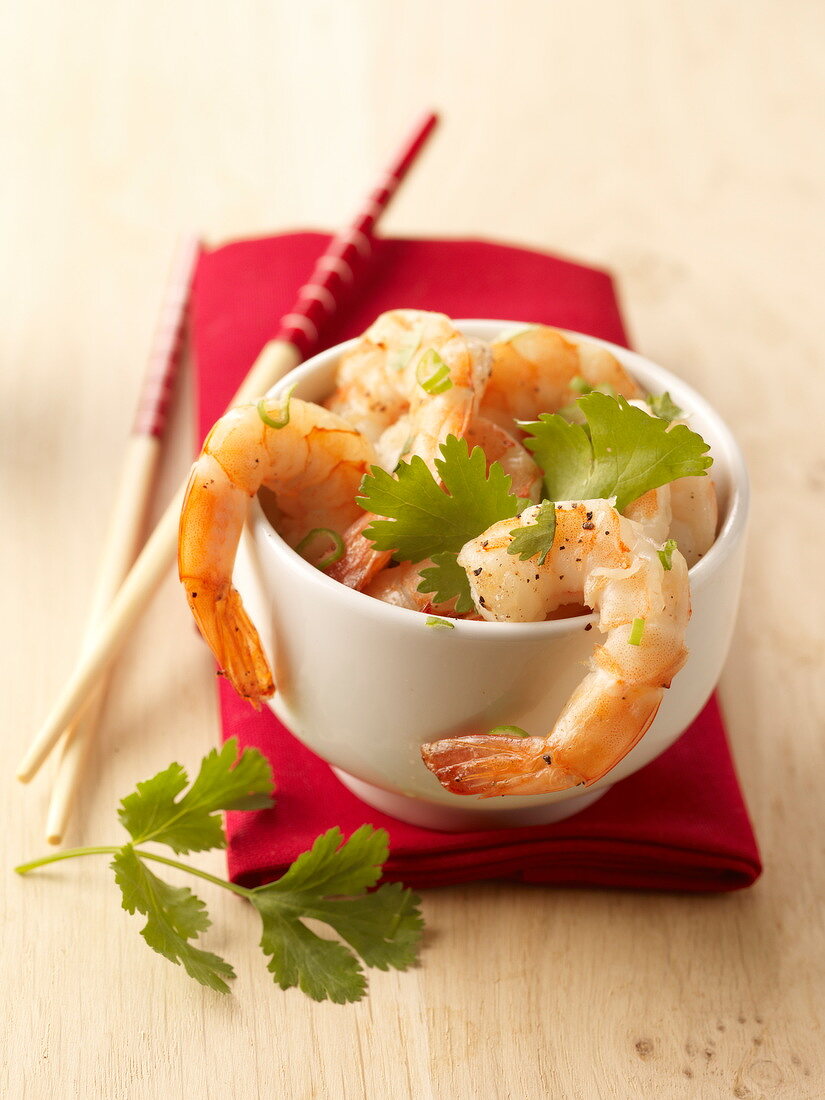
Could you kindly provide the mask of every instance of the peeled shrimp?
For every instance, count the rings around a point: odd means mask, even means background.
[[[421,580],[420,570],[431,563],[426,561],[418,564],[407,562],[381,569],[363,590],[366,594],[395,606],[417,611],[427,611],[430,606],[430,596],[417,590]]]
[[[493,422],[479,415],[472,420],[465,436],[470,452],[476,446],[480,446],[486,455],[488,468],[493,461],[499,462],[506,474],[511,477],[511,490],[516,496],[537,502],[541,490],[542,472],[529,452],[509,433]]]
[[[360,511],[354,500],[361,478],[375,458],[373,446],[350,424],[324,408],[295,399],[272,398],[255,405],[236,407],[219,420],[211,431],[192,470],[183,503],[179,534],[178,567],[190,607],[202,634],[236,690],[256,705],[275,690],[272,674],[257,633],[232,582],[234,559],[250,499],[264,486],[273,492],[281,517],[279,529],[293,546],[312,528],[321,527],[342,531]],[[264,422],[261,412],[277,422],[286,421],[278,428]]]
[[[541,413],[555,412],[574,401],[580,394],[570,386],[573,379],[581,378],[590,386],[609,385],[619,394],[629,399],[641,397],[642,391],[613,355],[599,345],[584,341],[574,344],[557,330],[544,325],[531,325],[519,330],[512,336],[492,343],[493,365],[481,407],[482,414],[507,428],[511,427],[514,420],[531,420]]]
[[[450,792],[486,796],[547,793],[596,782],[616,765],[641,739],[657,712],[664,691],[687,658],[683,635],[691,612],[686,562],[678,550],[673,551],[670,570],[665,570],[655,547],[639,525],[621,516],[604,500],[557,504],[555,544],[543,565],[507,553],[514,531],[534,521],[539,508],[527,508],[518,519],[501,521],[463,548],[458,559],[467,572],[476,605],[484,619],[514,622],[541,621],[557,607],[579,599],[599,613],[599,627],[607,636],[591,657],[590,669],[569,700],[552,730],[546,736],[514,737],[493,733],[444,739],[421,746],[424,763]],[[642,629],[638,646],[629,640]]]
[[[491,354],[486,344],[461,335],[446,315],[414,310],[396,310],[381,315],[339,364],[338,387],[326,405],[356,425],[375,442],[381,466],[392,471],[400,460],[419,455],[436,476],[435,460],[448,436],[464,437],[478,409],[491,369]],[[362,591],[389,561],[392,553],[375,550],[361,533],[374,517],[362,513],[343,534],[346,550],[343,558],[328,572],[334,579]],[[431,393],[421,384],[431,370],[440,370],[441,384]],[[434,354],[438,367],[427,366]]]
[[[493,358],[486,343],[461,335],[446,315],[415,310],[396,310],[380,315],[356,346],[340,360],[336,390],[326,403],[327,407],[349,420],[375,443],[388,468],[392,469],[399,459],[419,455],[434,473],[440,445],[450,434],[462,438],[479,405],[490,373]],[[427,389],[428,379],[438,371],[438,385]]]
[[[700,560],[715,541],[718,518],[718,506],[714,484],[710,476],[703,475],[678,479],[645,494],[624,509],[625,516],[641,524],[648,538],[660,545],[668,538],[674,539],[689,568]]]
[[[395,568],[387,569],[393,551],[376,551],[371,542],[363,537],[363,531],[375,517],[369,513],[362,513],[343,534],[345,555],[327,571],[332,578],[353,588],[394,604],[416,610],[425,610],[429,605],[429,599],[414,590],[419,580],[417,572],[428,563],[419,563],[413,572],[407,569],[402,574]],[[511,477],[511,489],[516,496],[536,501],[541,489],[541,471],[529,453],[519,442],[497,425],[479,416],[475,416],[468,427],[465,437],[470,450],[479,445],[485,453],[488,467],[494,461],[498,461],[507,475]]]
[[[710,476],[706,474],[680,478],[645,495],[626,508],[624,514],[648,525],[647,534],[655,542],[662,542],[667,537],[674,539],[690,568],[699,561],[715,542],[718,520],[718,505],[714,482]],[[650,415],[655,415],[645,400],[637,400],[632,402]],[[687,416],[672,420],[672,426],[689,423]],[[650,493],[658,494],[655,501]]]
[[[363,591],[368,595],[396,606],[438,616],[458,617],[463,618],[467,616],[457,616],[455,610],[455,597],[443,603],[433,603],[433,594],[419,591],[418,587],[421,582],[421,571],[433,565],[432,561],[426,559],[417,563],[405,562],[382,569]]]
[[[649,491],[626,506],[622,514],[639,525],[648,539],[661,546],[669,536],[672,523],[672,503],[671,490],[673,482]]]
[[[680,478],[670,484],[672,518],[669,534],[675,540],[689,567],[701,559],[714,543],[718,521],[718,505],[714,483],[709,475]]]

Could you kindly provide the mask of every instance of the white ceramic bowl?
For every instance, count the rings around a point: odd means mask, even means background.
[[[668,391],[679,406],[691,413],[691,426],[710,443],[720,508],[720,530],[714,546],[690,572],[693,611],[686,638],[690,654],[644,738],[609,774],[582,794],[579,788],[544,796],[507,796],[485,800],[447,793],[420,760],[419,745],[442,737],[484,731],[499,725],[517,725],[536,735],[548,732],[583,671],[599,632],[584,629],[596,616],[526,624],[457,621],[453,630],[428,628],[424,614],[389,605],[343,586],[305,562],[275,533],[256,500],[238,558],[234,580],[271,656],[279,689],[270,706],[297,737],[333,767],[340,779],[364,801],[400,819],[433,828],[449,830],[531,824],[557,820],[579,811],[619,780],[641,768],[669,747],[699,713],[720,676],[733,630],[741,582],[748,503],[748,479],[742,456],[729,430],[707,402],[681,380],[641,356],[603,341],[593,341],[607,347],[648,391]],[[296,385],[295,396],[319,402],[331,391],[338,358],[351,344],[342,344],[313,358],[286,376],[272,392]],[[510,322],[475,320],[456,323],[467,334],[491,340]]]

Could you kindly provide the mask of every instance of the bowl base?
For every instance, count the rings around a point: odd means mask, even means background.
[[[368,805],[403,822],[437,831],[454,832],[528,826],[554,823],[575,815],[595,802],[610,788],[606,786],[581,795],[554,802],[525,807],[482,811],[473,809],[471,804],[466,808],[441,805],[386,790],[360,780],[336,767],[331,767],[334,774],[351,792]]]

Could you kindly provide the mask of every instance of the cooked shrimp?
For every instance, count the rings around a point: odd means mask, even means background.
[[[478,610],[485,619],[515,622],[539,621],[558,606],[579,597],[599,614],[599,627],[607,636],[591,657],[590,669],[571,697],[549,735],[522,738],[493,733],[444,739],[421,746],[424,763],[450,792],[485,797],[556,792],[581,784],[589,786],[609,772],[639,741],[656,715],[664,690],[686,660],[684,634],[691,610],[685,559],[675,550],[667,572],[654,545],[636,523],[619,515],[605,500],[557,504],[555,544],[543,565],[507,553],[514,531],[535,519],[539,508],[529,508],[516,520],[502,520],[461,550],[458,561],[466,570]]]
[[[381,315],[339,365],[337,388],[325,405],[350,421],[377,444],[389,428],[390,440],[379,447],[380,452],[395,453],[395,462],[401,457],[420,455],[431,469],[448,434],[462,437],[477,410],[493,364],[489,347],[481,341],[461,335],[446,315],[415,310],[396,310]]]
[[[364,529],[377,517],[368,512],[364,512],[359,510],[360,515],[343,531],[344,555],[326,571],[328,576],[339,582],[359,591],[365,590],[375,576],[389,564],[393,554],[392,550],[380,551],[375,548],[372,542],[363,536]]]
[[[407,411],[408,399],[399,383],[400,367],[417,349],[422,335],[440,334],[450,320],[443,314],[426,314],[411,310],[397,310],[380,315],[366,331],[352,349],[342,356],[338,366],[336,391],[324,402],[327,408],[348,420],[375,444],[383,432]]]
[[[590,386],[608,385],[625,398],[639,398],[643,392],[613,355],[599,345],[585,341],[573,343],[555,329],[541,325],[531,325],[519,330],[511,337],[492,343],[493,365],[482,403],[482,414],[509,429],[515,420],[531,420],[541,413],[555,412],[574,401],[580,395],[571,385],[574,379],[581,378]]]
[[[690,569],[703,557],[715,541],[718,522],[718,505],[714,482],[708,474],[677,479],[654,492],[667,495],[667,501],[662,495],[655,503],[647,493],[624,511],[625,516],[652,524],[647,531],[649,537],[660,543],[667,537],[674,538]],[[631,402],[651,415],[655,415],[645,400],[638,400]],[[682,416],[672,421],[671,427],[689,422],[689,417]]]
[[[648,539],[660,546],[664,543],[669,536],[672,520],[671,488],[674,483],[669,483],[647,492],[625,507],[622,515],[640,525]]]
[[[178,560],[180,578],[185,587],[189,605],[203,635],[236,690],[256,705],[275,690],[272,675],[257,632],[231,582],[234,560],[249,502],[262,486],[273,491],[282,519],[280,528],[293,546],[312,528],[321,527],[343,530],[360,511],[354,500],[359,482],[374,458],[373,446],[350,424],[324,408],[295,399],[272,398],[255,405],[236,407],[219,420],[211,431],[192,470],[184,499],[180,522]],[[272,427],[263,420],[265,415],[283,426]]]
[[[418,591],[418,585],[421,579],[420,571],[432,562],[425,561],[417,564],[406,562],[394,566],[381,569],[363,590],[365,594],[396,606],[417,611],[426,611],[431,607],[429,595]]]
[[[440,617],[477,620],[481,617],[475,612],[459,614],[455,611],[456,597],[443,602],[433,602],[432,593],[418,591],[421,580],[421,571],[433,565],[432,560],[426,559],[418,563],[404,562],[383,568],[363,590],[365,594],[396,606]]]
[[[537,502],[541,490],[542,472],[528,451],[509,433],[493,422],[479,415],[472,420],[465,437],[470,451],[476,446],[481,446],[487,459],[488,467],[494,461],[498,461],[506,474],[511,477],[511,490],[516,496]]]
[[[486,343],[460,335],[446,315],[413,310],[397,310],[381,315],[339,365],[338,388],[326,405],[349,420],[376,441],[380,465],[391,471],[400,460],[419,455],[435,475],[435,461],[448,435],[464,437],[478,409],[491,367],[491,353]],[[335,579],[361,591],[390,561],[391,553],[376,551],[361,533],[374,517],[364,513],[344,532],[345,555],[329,572]],[[435,377],[436,385],[427,385]]]
[[[362,513],[342,535],[346,553],[327,572],[333,579],[380,599],[416,610],[425,610],[429,602],[411,589],[406,570],[403,576],[394,569],[386,570],[392,556],[392,551],[378,551],[363,535],[363,531],[375,517],[369,513]],[[479,445],[486,455],[488,465],[497,460],[511,480],[512,491],[518,496],[535,501],[538,497],[541,485],[541,471],[527,450],[508,433],[493,423],[479,416],[474,416],[465,435],[470,450]],[[387,464],[385,455],[381,462],[385,469],[394,468],[398,460],[394,455]],[[405,424],[403,435],[409,434]]]
[[[689,567],[701,559],[715,541],[718,519],[718,505],[714,483],[709,475],[680,478],[670,484],[672,518],[669,534],[676,542]]]

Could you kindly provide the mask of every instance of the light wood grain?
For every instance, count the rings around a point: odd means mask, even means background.
[[[0,8],[1,240],[0,398],[3,739],[2,985],[6,1004],[0,1094],[11,1097],[561,1097],[821,1097],[825,1092],[823,835],[825,597],[821,580],[825,484],[822,288],[825,283],[824,10],[819,3],[609,3],[333,2],[152,4],[55,0]],[[258,953],[254,917],[236,898],[208,895],[215,923],[206,943],[237,963],[236,996],[220,999],[147,950],[102,864],[88,859],[19,881],[9,868],[41,852],[49,775],[22,789],[12,770],[74,661],[170,245],[191,228],[216,239],[299,226],[338,226],[411,119],[429,103],[443,110],[444,124],[387,220],[386,232],[490,236],[556,250],[615,269],[635,345],[688,379],[717,405],[741,439],[753,474],[755,501],[744,601],[721,689],[739,767],[765,855],[765,878],[749,893],[712,899],[487,885],[427,892],[428,939],[421,968],[406,975],[373,973],[369,1000],[355,1007],[318,1006],[273,988]],[[117,664],[72,843],[113,841],[117,798],[174,756],[192,766],[218,736],[211,664],[170,576]],[[189,381],[181,385],[157,511],[179,480],[192,446]]]

